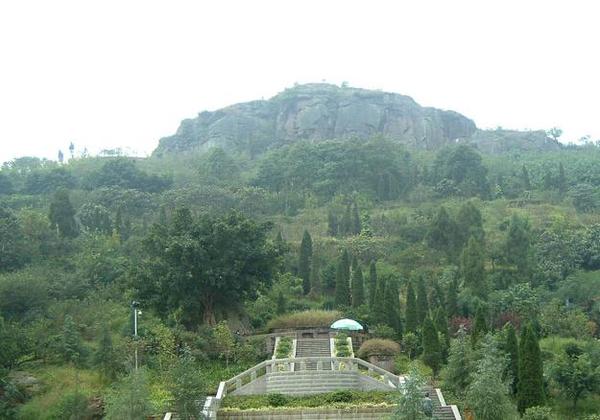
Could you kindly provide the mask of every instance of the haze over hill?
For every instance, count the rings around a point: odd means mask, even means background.
[[[213,112],[203,111],[196,118],[183,120],[175,134],[161,139],[159,146],[153,153],[159,156],[166,153],[208,149],[217,146],[233,152],[242,152],[254,156],[274,147],[302,140],[317,141],[331,139],[355,138],[364,139],[380,136],[417,148],[433,150],[455,142],[472,143],[482,151],[491,152],[503,152],[510,149],[527,150],[552,150],[561,147],[557,141],[548,137],[544,131],[480,130],[472,120],[456,112],[421,106],[410,97],[399,94],[323,83],[313,83],[294,86],[268,100],[259,100],[232,105]]]

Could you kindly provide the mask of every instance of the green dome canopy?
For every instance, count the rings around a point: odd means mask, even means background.
[[[335,329],[350,330],[355,331],[359,330],[363,330],[363,328],[357,321],[349,319],[342,319],[335,321],[330,327],[330,328]]]

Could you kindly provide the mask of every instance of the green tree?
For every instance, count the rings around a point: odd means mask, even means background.
[[[471,339],[472,345],[474,348],[479,341],[488,331],[487,323],[486,318],[486,312],[483,305],[479,305],[477,309],[471,333]]]
[[[491,337],[486,337],[482,345],[483,346],[482,353],[483,357],[477,362],[473,376],[473,379],[467,389],[466,398],[466,405],[472,409],[477,419],[488,420],[503,420],[512,418],[516,418],[516,411],[510,399],[508,386],[501,379],[506,363]]]
[[[530,246],[531,241],[530,236],[530,229],[529,224],[526,219],[521,218],[517,214],[513,214],[511,218],[509,227],[504,246],[504,253],[506,261],[510,264],[515,265],[520,273],[528,273]]]
[[[225,359],[227,367],[235,348],[235,340],[233,334],[230,329],[228,325],[227,321],[221,321],[214,327],[213,332],[215,347],[216,351],[220,354],[218,355],[224,359]]]
[[[422,390],[426,383],[416,367],[412,366],[397,394],[397,406],[392,417],[395,420],[423,420],[427,419],[423,409],[423,394]]]
[[[480,244],[484,243],[485,233],[484,233],[482,216],[480,210],[470,201],[466,201],[460,208],[456,218],[456,229],[458,240],[461,246],[466,245],[469,239],[473,236]]]
[[[119,370],[118,354],[114,349],[110,330],[107,325],[103,327],[98,347],[93,355],[93,363],[100,371],[105,378],[110,381],[114,380]]]
[[[344,237],[352,234],[353,232],[352,219],[351,210],[351,206],[352,205],[348,204],[344,213],[339,229],[340,235]]]
[[[320,253],[318,244],[313,245],[313,252],[310,277],[311,292],[316,295],[322,294],[323,288],[321,274],[321,262]]]
[[[23,336],[20,331],[18,325],[5,321],[0,315],[0,342],[3,344],[0,347],[0,378],[2,378],[3,370],[8,370],[16,366],[20,357],[27,351],[27,346]]]
[[[535,406],[540,406],[544,404],[543,374],[543,368],[540,349],[536,333],[530,325],[526,325],[522,330],[519,349],[519,365],[518,370],[519,374],[519,378],[517,386],[517,404],[520,413],[523,413],[527,408]]]
[[[385,276],[378,276],[377,283],[376,293],[375,297],[376,303],[371,311],[373,323],[385,324],[387,321],[387,316],[384,305],[381,303],[385,301],[386,287],[387,283]]]
[[[298,265],[298,276],[302,279],[303,283],[303,289],[305,295],[309,293],[311,288],[310,279],[311,267],[313,250],[312,245],[312,239],[308,231],[305,230],[303,236],[302,241],[300,247]]]
[[[183,316],[182,321],[188,325],[194,325],[200,319],[209,325],[216,325],[215,312],[235,302],[254,295],[261,284],[269,283],[278,260],[278,251],[266,237],[272,225],[268,223],[259,224],[235,212],[219,217],[205,216],[198,220],[193,219],[188,209],[183,208],[176,211],[167,227],[155,224],[143,242],[143,248],[146,257],[134,271],[133,278],[138,297],[150,303],[162,316],[168,316],[167,307],[177,311]]]
[[[362,230],[360,214],[357,203],[355,202],[354,201],[352,208],[352,233],[356,235],[360,234],[361,230]]]
[[[455,253],[454,246],[456,235],[456,228],[455,224],[444,207],[440,206],[439,210],[434,217],[427,232],[426,239],[429,246],[437,250],[445,252],[449,256],[453,256]]]
[[[560,162],[559,165],[559,174],[556,181],[557,185],[557,188],[561,197],[563,197],[567,190],[567,182],[564,169],[562,162]]]
[[[377,279],[376,265],[375,261],[371,261],[369,267],[369,283],[368,281],[369,288],[369,305],[372,310],[376,304]]]
[[[448,147],[440,150],[437,155],[433,166],[436,182],[445,181],[449,181],[456,186],[456,194],[468,197],[475,196],[479,196],[486,199],[489,195],[489,184],[487,178],[487,168],[483,165],[481,155],[473,148],[466,145],[458,145]]]
[[[358,265],[353,269],[351,282],[352,286],[352,305],[355,309],[364,304],[365,300],[364,295],[364,281],[361,267]]]
[[[433,319],[435,327],[439,334],[440,338],[440,342],[442,357],[443,361],[447,361],[448,353],[450,346],[450,335],[447,316],[443,306],[440,306],[435,310]]]
[[[394,279],[390,279],[386,285],[383,305],[386,317],[386,324],[394,329],[397,338],[402,338],[402,326],[400,314],[400,310],[399,293],[397,283]]]
[[[105,420],[138,420],[145,419],[153,413],[153,408],[150,399],[151,393],[148,384],[148,372],[143,368],[132,372],[120,381],[114,388],[105,398]]]
[[[411,282],[409,282],[407,288],[405,315],[406,331],[416,333],[417,329],[418,329],[419,321],[417,309],[417,305],[415,295]]]
[[[526,166],[523,164],[521,171],[521,180],[523,187],[526,191],[530,191],[532,186],[530,181],[529,172]]]
[[[461,327],[457,333],[456,338],[452,340],[450,344],[448,360],[447,364],[442,372],[442,376],[444,383],[444,387],[447,388],[460,398],[464,398],[465,393],[471,380],[471,362],[473,357],[471,347],[468,342],[465,329]]]
[[[60,236],[64,238],[72,238],[78,235],[77,225],[74,217],[75,215],[75,211],[70,201],[68,191],[61,189],[55,193],[51,203],[50,204],[49,219],[52,225]]]
[[[350,265],[348,253],[344,250],[339,260],[336,272],[335,301],[336,307],[346,307],[351,305],[351,296],[349,283],[350,271]]]
[[[505,340],[503,349],[508,356],[508,368],[509,384],[512,396],[516,394],[519,375],[518,371],[519,361],[519,350],[516,331],[510,322],[505,328]]]
[[[78,210],[78,218],[81,224],[86,231],[108,235],[112,234],[112,224],[109,211],[102,205],[91,203],[86,203]]]
[[[487,286],[485,278],[484,257],[482,244],[473,237],[471,237],[468,242],[467,246],[463,250],[461,257],[461,272],[465,286],[469,288],[474,295],[485,298],[487,295]]]
[[[204,379],[201,373],[197,367],[194,359],[187,349],[181,357],[180,356],[171,371],[171,379],[169,388],[174,400],[174,404],[179,418],[187,420],[191,420],[201,418],[200,408],[204,406],[204,401],[206,393],[205,388]]]
[[[430,317],[428,315],[424,321],[422,327],[422,346],[423,352],[421,357],[424,363],[432,369],[434,375],[437,375],[441,366],[442,361],[442,357],[438,334]]]
[[[287,305],[287,301],[284,295],[282,290],[281,289],[278,293],[277,298],[277,306],[276,313],[279,315],[284,314],[286,311]]]
[[[11,210],[0,206],[0,272],[14,270],[22,267],[29,260],[26,250],[26,238],[18,219]]]
[[[452,317],[458,314],[458,285],[456,280],[452,280],[449,285],[446,297],[447,313],[449,317]]]
[[[570,355],[565,353],[558,357],[551,371],[551,376],[558,386],[563,395],[573,402],[573,410],[576,411],[578,401],[588,393],[592,394],[600,391],[600,367],[594,365],[588,353],[577,354],[577,352]]]
[[[330,209],[328,212],[328,235],[334,237],[338,236],[339,228],[338,224],[338,220],[336,214]]]
[[[83,346],[81,338],[74,321],[70,315],[66,315],[64,321],[62,333],[62,353],[65,361],[76,364],[81,361]]]
[[[208,151],[204,158],[199,171],[205,182],[216,183],[229,183],[237,179],[239,175],[239,169],[235,161],[220,147],[215,147]]]
[[[429,307],[426,289],[425,288],[425,283],[423,279],[420,279],[417,283],[417,300],[416,304],[417,318],[417,323],[422,324],[424,320],[429,314]]]

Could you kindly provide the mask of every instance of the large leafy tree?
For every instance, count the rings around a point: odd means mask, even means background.
[[[434,165],[434,176],[437,181],[449,180],[456,186],[458,194],[469,197],[472,196],[479,196],[485,199],[489,194],[489,186],[487,178],[487,168],[483,165],[481,156],[472,147],[464,145],[446,147],[438,153]]]
[[[594,393],[600,391],[600,367],[594,365],[589,354],[582,352],[580,348],[576,351],[566,352],[558,357],[552,368],[552,377],[559,387],[564,396],[571,400],[573,404],[573,409],[576,410],[578,401],[588,393]]]
[[[149,300],[161,313],[180,311],[188,324],[200,320],[210,325],[215,325],[217,313],[226,306],[254,294],[261,284],[270,282],[273,269],[277,261],[277,251],[266,237],[272,226],[268,223],[260,224],[235,212],[219,217],[201,217],[195,220],[188,209],[182,208],[176,211],[168,226],[154,225],[143,242],[146,257],[135,275],[135,284],[140,298]]]

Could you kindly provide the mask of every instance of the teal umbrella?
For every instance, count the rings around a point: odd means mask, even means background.
[[[332,324],[330,328],[335,329],[345,330],[349,330],[354,331],[363,330],[363,327],[357,321],[349,319],[341,319],[336,321]]]

